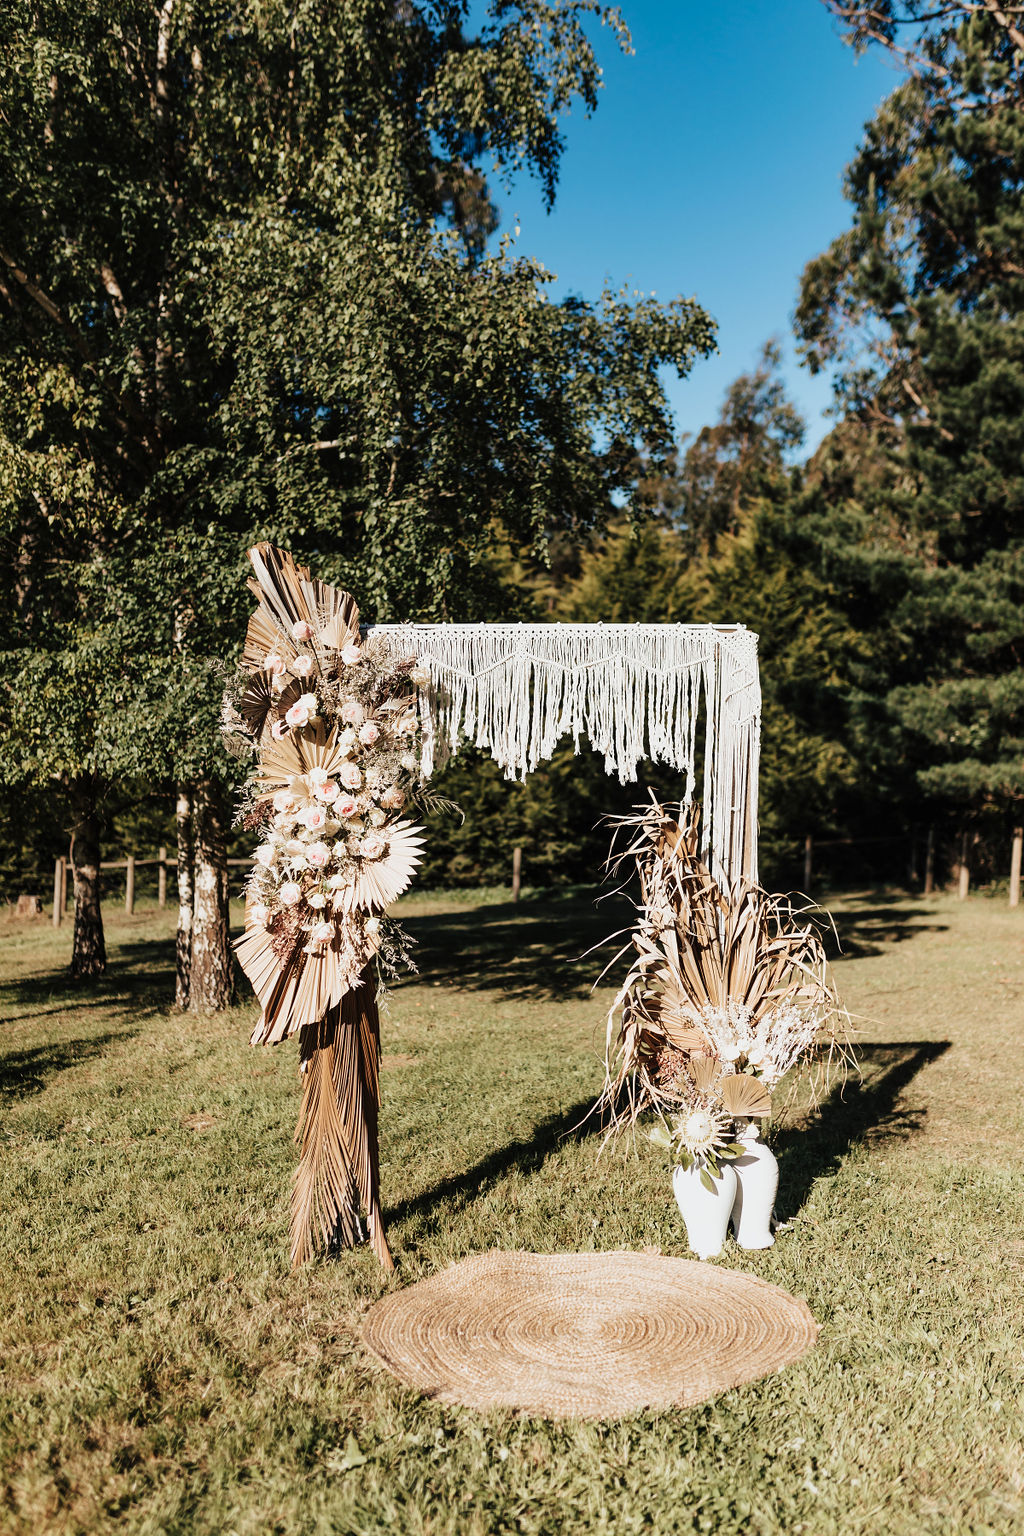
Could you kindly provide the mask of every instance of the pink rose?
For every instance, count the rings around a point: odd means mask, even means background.
[[[356,764],[346,762],[341,767],[338,773],[338,777],[342,785],[349,790],[356,790],[362,786],[362,776]]]
[[[284,657],[275,652],[271,652],[266,655],[263,666],[265,671],[276,677],[282,675],[287,669],[287,664]]]
[[[306,850],[306,856],[309,866],[313,868],[323,868],[329,863],[331,856],[331,849],[324,842],[318,842],[309,846]]]
[[[298,819],[308,830],[319,830],[325,826],[327,818],[325,809],[319,805],[311,805],[301,812]]]
[[[312,638],[314,632],[312,626],[306,621],[300,620],[293,624],[290,631],[292,638],[298,642],[307,641]]]
[[[365,720],[365,712],[357,700],[348,700],[341,706],[340,717],[343,723],[350,725],[359,726]]]
[[[341,817],[346,818],[353,816],[356,812],[357,808],[357,802],[350,796],[343,796],[336,803],[336,810]]]
[[[333,804],[340,792],[338,783],[333,780],[328,780],[315,787],[315,793],[317,798],[326,804]]]
[[[269,907],[262,903],[255,903],[249,909],[249,917],[251,922],[256,925],[263,926],[267,923],[270,915]]]
[[[314,662],[312,658],[307,655],[300,655],[292,664],[291,670],[294,675],[299,678],[306,678],[310,676],[314,669]]]
[[[310,936],[311,940],[316,943],[325,943],[329,942],[333,939],[335,930],[333,922],[324,921],[317,924],[313,929]]]
[[[285,719],[289,727],[302,727],[309,723],[310,712],[300,701],[288,708]]]
[[[342,650],[341,655],[343,662],[347,665],[356,665],[361,659],[361,647],[354,642],[349,642]]]
[[[282,902],[287,905],[294,905],[298,903],[302,894],[300,885],[293,881],[289,881],[282,884],[279,890],[279,895]]]
[[[372,832],[364,836],[359,845],[359,852],[362,857],[369,859],[379,858],[383,853],[386,847],[384,840],[379,834]]]
[[[280,741],[288,736],[290,728],[286,720],[279,719],[272,723],[271,732],[272,738],[276,741]]]
[[[378,740],[379,734],[379,730],[376,724],[372,721],[368,721],[361,726],[358,732],[358,738],[361,743],[366,746],[371,746]]]

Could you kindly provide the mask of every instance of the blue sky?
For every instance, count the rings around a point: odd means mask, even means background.
[[[559,277],[556,291],[595,298],[606,279],[667,297],[692,294],[718,320],[720,355],[698,365],[685,382],[672,376],[668,386],[680,432],[693,432],[716,417],[727,384],[754,363],[762,343],[774,334],[785,340],[787,384],[808,423],[808,447],[813,447],[828,428],[829,385],[798,366],[791,338],[791,321],[802,266],[850,222],[841,191],[841,176],[876,105],[899,82],[894,70],[874,54],[856,60],[819,0],[621,0],[636,56],[622,57],[607,30],[596,34],[606,80],[598,110],[591,119],[577,111],[565,123],[567,144],[555,210],[547,215],[536,183],[524,178],[510,189],[494,188],[506,232],[520,221],[519,252],[535,256]]]

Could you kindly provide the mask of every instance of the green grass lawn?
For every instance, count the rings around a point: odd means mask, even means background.
[[[539,1421],[437,1406],[403,1389],[362,1350],[360,1320],[389,1284],[365,1249],[289,1273],[286,1222],[298,1093],[295,1045],[251,1051],[252,1002],[210,1019],[171,1012],[171,913],[108,914],[109,974],[96,990],[73,991],[64,976],[71,934],[38,922],[0,921],[4,960],[0,1060],[3,1172],[0,1273],[5,1315],[0,1418],[0,1529],[13,1532],[340,1533],[785,1532],[944,1536],[1018,1531],[1024,1518],[1022,1355],[1024,1252],[1021,1110],[1024,1099],[1024,914],[978,897],[966,903],[859,896],[834,905],[846,953],[836,966],[840,986],[862,1030],[863,1077],[809,1129],[779,1129],[780,1211],[791,1227],[766,1253],[727,1252],[721,1261],[803,1295],[822,1326],[818,1347],[782,1373],[689,1411],[645,1414],[604,1425]],[[574,958],[621,919],[582,896],[510,903],[496,891],[465,899],[413,898],[402,904],[421,970],[395,993],[383,1028],[382,1193],[401,1286],[490,1246],[550,1251],[656,1247],[687,1252],[665,1165],[652,1147],[597,1156],[599,1138],[574,1129],[600,1087],[606,990],[587,990],[603,960]]]

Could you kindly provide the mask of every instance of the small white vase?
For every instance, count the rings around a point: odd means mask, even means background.
[[[719,1255],[726,1239],[730,1216],[736,1196],[737,1179],[731,1162],[723,1162],[717,1178],[708,1170],[714,1186],[713,1191],[708,1191],[702,1182],[700,1168],[676,1166],[673,1173],[673,1192],[686,1227],[690,1249],[703,1259]]]
[[[763,1249],[773,1245],[774,1239],[771,1230],[771,1221],[778,1186],[779,1172],[777,1160],[771,1150],[760,1139],[757,1125],[752,1121],[737,1139],[745,1148],[743,1155],[732,1160],[730,1165],[736,1172],[737,1189],[732,1210],[732,1224],[737,1243],[744,1249]]]

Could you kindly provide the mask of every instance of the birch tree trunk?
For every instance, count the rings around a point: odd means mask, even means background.
[[[230,1006],[233,988],[233,961],[229,944],[228,912],[225,897],[226,884],[225,811],[223,796],[219,788],[211,779],[197,781],[193,788],[194,885],[190,984],[188,1010],[199,1013],[217,1011]]]
[[[178,916],[176,939],[176,970],[175,1003],[183,1011],[189,1006],[191,976],[194,886],[193,809],[191,789],[186,785],[179,785],[176,804]]]
[[[75,779],[70,786],[73,817],[71,850],[75,903],[73,945],[70,972],[73,979],[85,979],[101,975],[107,966],[100,896],[100,863],[101,859],[96,782],[91,775]]]

